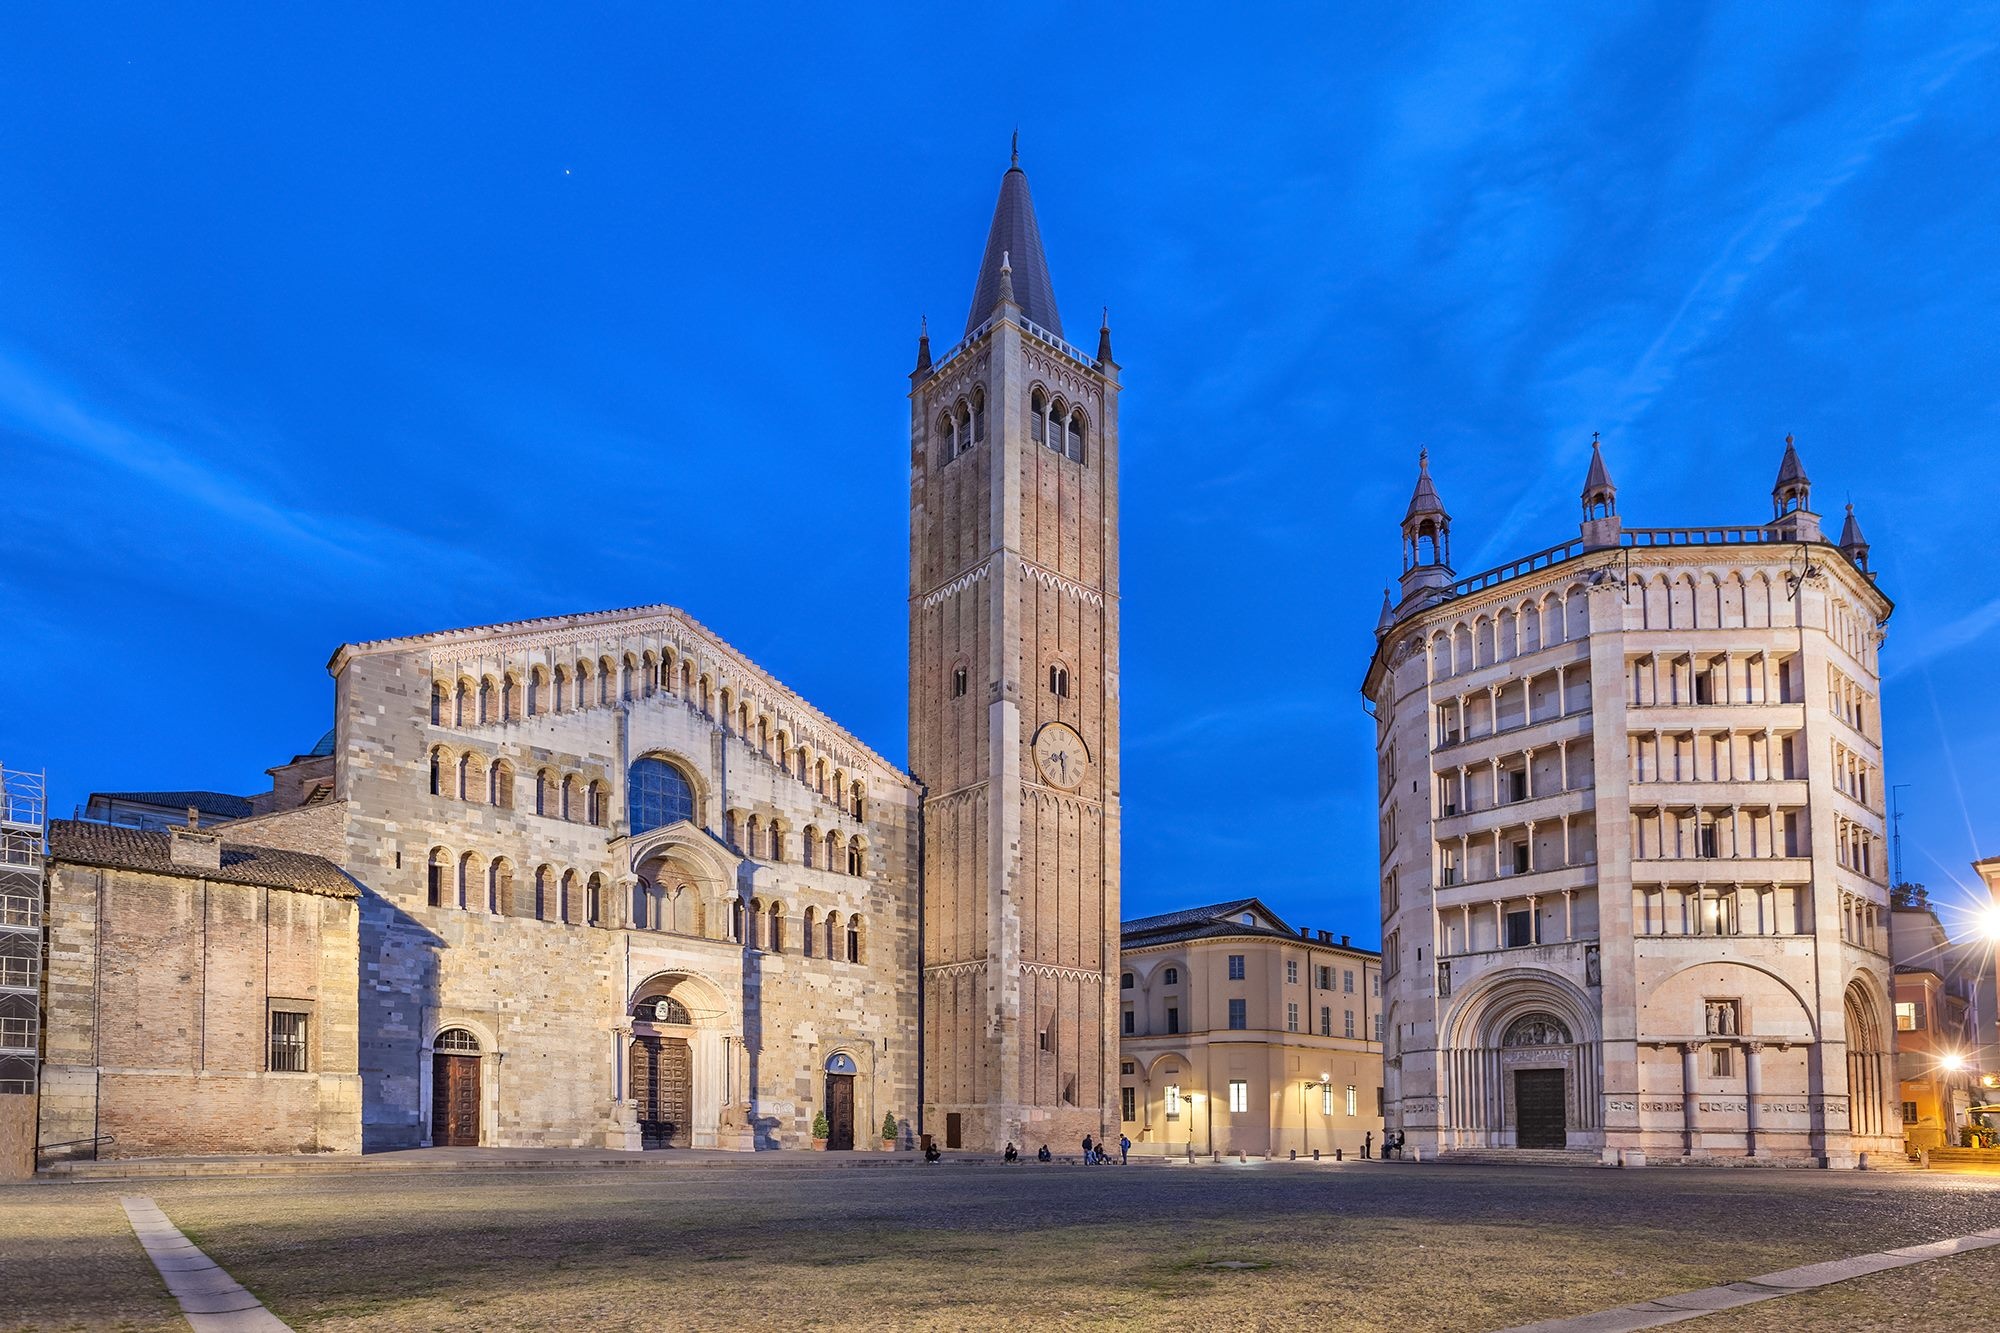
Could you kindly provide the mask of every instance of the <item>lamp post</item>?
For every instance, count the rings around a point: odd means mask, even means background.
[[[1306,1093],[1313,1089],[1326,1089],[1331,1087],[1331,1074],[1323,1071],[1318,1081],[1303,1081],[1301,1087],[1302,1111],[1302,1132],[1306,1149],[1310,1151],[1309,1121],[1307,1108]]]

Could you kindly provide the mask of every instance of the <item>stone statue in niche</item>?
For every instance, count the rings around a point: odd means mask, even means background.
[[[1739,1030],[1738,1002],[1731,1000],[1708,1000],[1706,1004],[1706,1033],[1716,1036],[1735,1036]]]
[[[1586,948],[1585,960],[1586,984],[1593,987],[1601,985],[1601,969],[1600,948],[1596,945],[1591,945]]]

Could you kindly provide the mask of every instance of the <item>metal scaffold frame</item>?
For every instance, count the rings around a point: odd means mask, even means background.
[[[10,769],[0,764],[0,1096],[34,1094],[37,1085],[40,1032],[40,995],[43,954],[47,788],[45,772]]]

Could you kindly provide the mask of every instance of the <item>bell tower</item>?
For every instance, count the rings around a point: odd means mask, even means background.
[[[924,1129],[946,1147],[1072,1146],[1086,1134],[1117,1133],[1119,908],[1118,374],[1105,321],[1094,357],[1065,341],[1028,184],[1016,155],[1002,182],[962,340],[933,359],[926,328],[911,379],[910,766],[923,785]]]

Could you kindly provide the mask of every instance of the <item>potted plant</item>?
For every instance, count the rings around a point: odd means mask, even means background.
[[[824,1112],[816,1112],[812,1122],[811,1130],[813,1151],[825,1151],[830,1134],[830,1124]]]
[[[893,1113],[886,1113],[882,1128],[882,1137],[885,1148],[893,1148],[896,1144],[899,1136],[898,1123]]]

